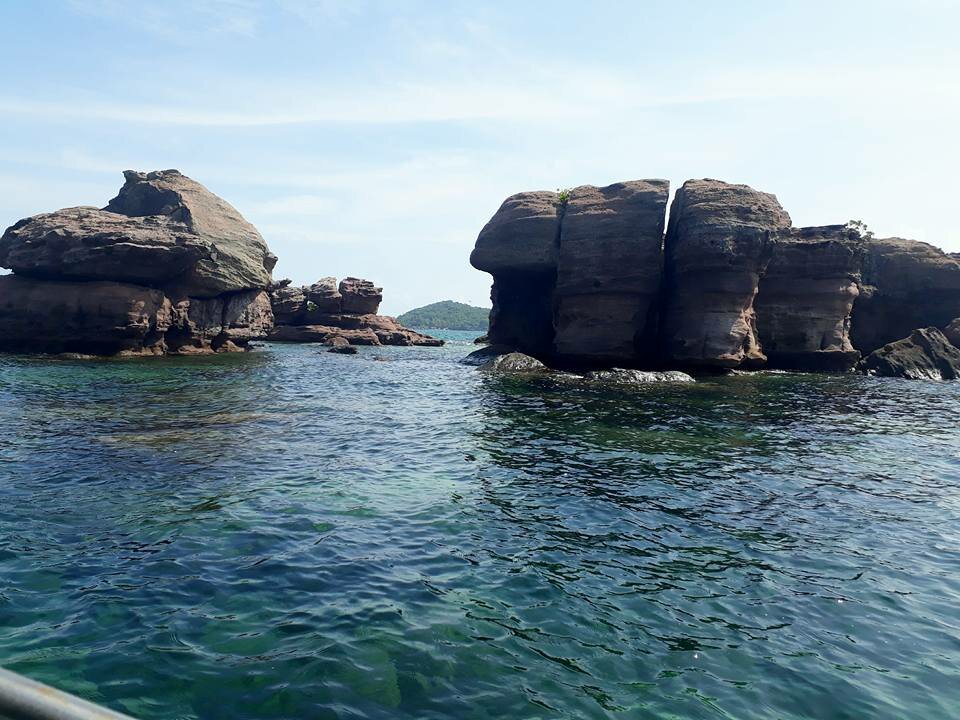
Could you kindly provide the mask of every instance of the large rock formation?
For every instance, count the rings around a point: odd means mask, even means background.
[[[274,324],[267,287],[276,260],[257,231],[232,206],[174,169],[149,173],[125,172],[126,184],[104,209],[84,207],[66,209],[21,220],[0,236],[0,265],[15,272],[0,279],[0,348],[10,351],[151,354],[209,352],[242,349],[250,340],[265,337]]]
[[[714,180],[690,180],[677,191],[671,208],[669,225],[665,239],[664,306],[661,322],[662,353],[670,363],[678,365],[727,367],[762,366],[766,360],[757,337],[753,305],[759,283],[773,252],[772,234],[790,227],[790,218],[773,195],[756,191],[745,185],[734,185]]]
[[[554,352],[561,359],[607,363],[622,361],[651,361],[656,357],[657,307],[661,276],[661,252],[665,212],[670,185],[664,179],[619,183],[605,187],[582,186],[571,190],[561,219],[555,300],[555,327]]]
[[[336,279],[328,276],[308,287],[293,287],[287,279],[274,286],[270,293],[276,325],[269,337],[273,340],[287,342],[333,342],[338,338],[352,345],[400,345],[439,346],[444,342],[404,327],[393,318],[376,314],[382,299],[382,290],[369,281],[356,278],[346,278],[337,285]]]
[[[865,355],[889,343],[908,336],[914,329],[931,326],[942,327],[960,315],[960,260],[926,243],[898,238],[870,239],[867,248],[863,268],[863,287],[852,312],[852,344]]]
[[[665,237],[663,223],[668,188],[665,180],[623,182],[603,188],[585,186],[561,193],[528,192],[510,196],[480,232],[470,263],[494,276],[488,341],[564,367],[771,367],[804,370],[850,370],[861,356],[909,334],[915,327],[944,326],[960,314],[960,259],[919,241],[874,238],[858,223],[796,229],[774,195],[715,180],[690,180],[681,187],[673,201]]]
[[[939,330],[933,327],[915,330],[906,338],[887,344],[869,355],[861,362],[861,367],[867,374],[912,379],[953,380],[960,379],[960,349],[951,344],[945,335]]]
[[[755,306],[760,345],[767,356],[769,367],[802,370],[844,370],[852,368],[861,357],[850,341],[851,311],[859,294],[860,274],[865,242],[857,230],[841,225],[792,229],[778,234],[766,272],[760,281]]]
[[[562,363],[602,365],[618,361],[639,362],[655,351],[656,309],[660,283],[662,234],[669,186],[666,180],[642,180],[601,187],[581,186],[562,193],[542,192],[521,193],[507,199],[481,232],[470,260],[474,267],[492,273],[494,281],[491,293],[493,304],[488,335],[491,343],[509,345],[539,357],[548,357]]]

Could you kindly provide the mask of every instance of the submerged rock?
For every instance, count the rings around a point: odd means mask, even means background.
[[[587,380],[615,384],[681,383],[690,383],[695,382],[694,378],[688,374],[680,371],[645,371],[632,369],[610,368],[612,369],[587,372],[583,375]]]
[[[773,195],[757,191],[745,185],[734,185],[714,180],[689,180],[678,190],[672,204],[664,248],[664,306],[661,324],[662,351],[668,361],[681,365],[727,367],[762,365],[766,360],[756,336],[754,301],[760,279],[772,255],[771,233],[791,227],[790,218]]]
[[[517,352],[514,352],[496,356],[480,366],[480,370],[489,371],[511,373],[532,373],[547,372],[549,369],[540,361],[530,356]]]
[[[931,328],[913,330],[909,337],[888,344],[872,353],[861,362],[860,367],[866,374],[888,377],[897,377],[911,379],[952,380],[960,378],[960,350],[948,341],[947,337],[939,329]]]
[[[859,294],[860,274],[865,244],[859,232],[842,225],[793,229],[779,233],[773,247],[772,258],[759,285],[755,305],[759,340],[771,368],[798,370],[849,370],[861,357],[850,341],[851,311]]]

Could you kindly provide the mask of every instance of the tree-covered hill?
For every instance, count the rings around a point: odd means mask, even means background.
[[[396,319],[403,325],[409,327],[430,328],[437,329],[483,331],[487,330],[488,324],[489,308],[481,308],[449,300],[434,303],[411,310],[401,315]]]

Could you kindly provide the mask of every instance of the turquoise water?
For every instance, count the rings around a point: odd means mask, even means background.
[[[359,357],[330,355],[313,346],[270,346],[250,355],[102,362],[0,356],[0,664],[143,718],[944,718],[960,714],[960,385],[831,376],[771,374],[708,379],[696,385],[620,390],[490,377],[455,362],[473,347],[456,341],[443,348],[362,348]]]

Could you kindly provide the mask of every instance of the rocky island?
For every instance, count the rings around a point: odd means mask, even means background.
[[[394,320],[377,314],[383,291],[368,281],[348,277],[338,285],[329,277],[307,288],[291,288],[289,281],[273,284],[271,274],[277,260],[258,231],[231,205],[176,169],[150,172],[125,171],[125,184],[105,208],[73,207],[22,219],[6,230],[0,239],[0,266],[14,272],[0,277],[0,351],[105,355],[203,354],[246,350],[251,340],[264,339],[329,343],[333,345],[439,345],[443,342],[404,328]]]
[[[924,336],[951,343],[938,331],[960,315],[960,261],[928,244],[899,238],[877,239],[854,223],[797,228],[774,195],[741,185],[706,179],[687,181],[676,193],[666,222],[669,184],[666,180],[637,180],[603,187],[583,186],[560,192],[525,192],[509,197],[481,231],[470,259],[473,266],[494,276],[488,340],[502,352],[521,351],[553,367],[587,370],[608,368],[687,369],[775,368],[808,371],[844,371],[856,367],[869,373],[950,378],[960,373],[936,341],[890,346],[920,328],[931,328]],[[878,362],[871,353],[894,354],[909,346],[911,357],[904,362]]]

